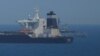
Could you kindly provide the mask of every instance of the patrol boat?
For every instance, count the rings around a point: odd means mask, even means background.
[[[23,26],[22,29],[22,30],[15,32],[10,32],[4,31],[6,32],[0,32],[0,43],[71,43],[73,41],[73,37],[69,36],[66,36],[62,35],[61,31],[60,33],[59,24],[59,20],[55,13],[52,11],[51,10],[48,14],[47,12],[47,18],[46,19],[44,18],[40,18],[39,15],[39,10],[36,9],[35,12],[35,16],[32,18],[24,19],[16,21],[21,24]]]

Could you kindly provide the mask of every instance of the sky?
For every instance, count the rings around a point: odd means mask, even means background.
[[[50,11],[54,11],[60,19],[62,23],[71,24],[93,24],[100,25],[100,0],[0,0],[0,24],[19,24],[16,21],[20,19],[27,18],[28,18],[29,13],[30,14],[32,18],[34,14],[34,8],[39,8],[40,12],[40,17],[42,17],[46,18],[46,13]]]

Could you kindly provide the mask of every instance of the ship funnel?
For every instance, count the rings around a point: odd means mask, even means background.
[[[51,12],[47,13],[47,28],[58,28],[58,19],[56,15],[53,11],[49,11]]]
[[[49,37],[56,37],[61,36],[61,34],[58,27],[58,19],[56,15],[53,11],[49,11],[51,12],[47,13],[47,28],[50,33],[49,32]]]

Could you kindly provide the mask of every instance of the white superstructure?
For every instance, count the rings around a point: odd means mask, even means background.
[[[27,35],[29,35],[30,37],[35,38],[37,37],[38,38],[38,37],[57,37],[57,36],[61,36],[58,26],[57,28],[54,28],[52,27],[51,28],[50,27],[48,28],[48,24],[47,24],[48,22],[47,22],[47,19],[44,18],[41,18],[39,17],[39,10],[36,9],[36,11],[35,11],[35,16],[32,19],[22,19],[22,20],[18,20],[19,23],[26,27],[25,28],[26,30],[22,31],[25,32]],[[51,17],[54,17],[51,15]],[[55,19],[55,20],[57,20]],[[51,22],[52,23],[52,22]],[[50,23],[49,23],[50,24]],[[52,25],[53,25],[53,24]]]

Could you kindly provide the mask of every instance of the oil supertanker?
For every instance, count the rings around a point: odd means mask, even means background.
[[[55,13],[52,11],[51,10],[48,14],[47,12],[47,18],[46,19],[44,18],[40,18],[39,16],[39,12],[38,14],[39,10],[36,9],[35,12],[35,16],[31,18],[18,20],[17,22],[21,24],[23,26],[22,29],[22,30],[15,32],[10,32],[4,31],[6,32],[0,32],[0,43],[71,43],[73,41],[73,37],[69,36],[66,36],[62,35],[61,30],[59,28],[59,20]]]

